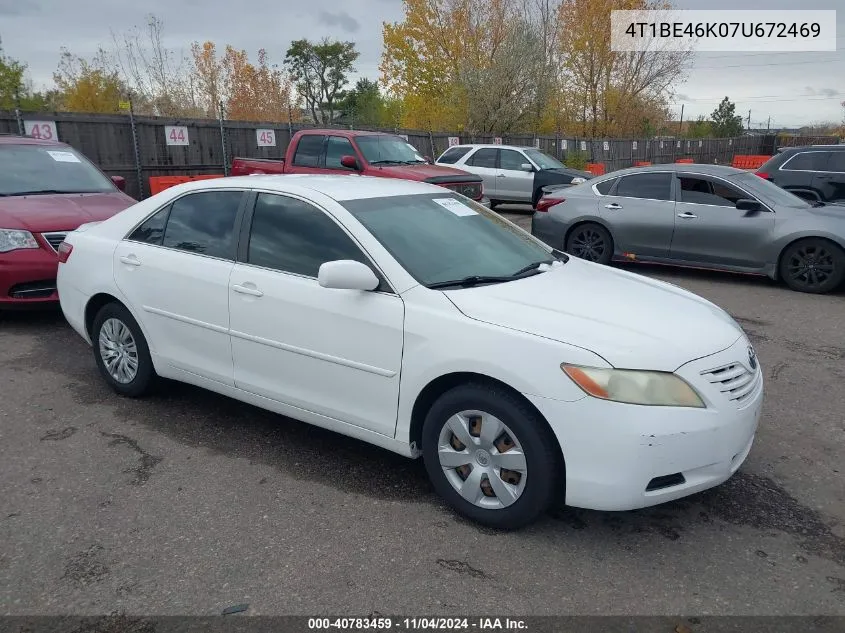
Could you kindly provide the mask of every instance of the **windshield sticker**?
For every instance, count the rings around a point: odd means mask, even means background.
[[[468,206],[453,198],[443,198],[439,199],[433,199],[433,201],[454,214],[458,216],[468,216],[477,215],[477,212]]]
[[[47,152],[55,161],[60,162],[81,163],[80,159],[71,152],[65,151],[48,151]]]

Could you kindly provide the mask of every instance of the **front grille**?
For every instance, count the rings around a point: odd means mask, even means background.
[[[750,370],[740,363],[733,363],[718,368],[701,372],[702,376],[719,389],[729,400],[739,405],[749,398],[756,386],[759,372]]]
[[[454,184],[445,184],[444,187],[469,198],[476,200],[480,199],[482,196],[482,187],[481,183],[456,183]]]
[[[56,290],[56,279],[51,279],[32,282],[21,283],[11,287],[9,291],[9,296],[18,299],[29,299],[46,298],[52,295]]]
[[[41,233],[42,237],[47,241],[54,251],[56,251],[61,243],[65,238],[67,234],[66,232],[51,232],[47,233]]]

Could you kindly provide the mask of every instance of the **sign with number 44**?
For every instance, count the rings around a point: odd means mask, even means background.
[[[189,141],[188,128],[185,126],[164,126],[167,145],[183,146],[189,146]]]
[[[270,129],[257,129],[256,132],[257,143],[258,147],[276,147],[276,140],[274,130]]]
[[[58,136],[56,128],[56,123],[53,121],[32,121],[28,120],[24,122],[25,134],[33,138],[44,140],[58,140]]]

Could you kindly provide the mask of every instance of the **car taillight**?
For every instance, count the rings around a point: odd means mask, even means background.
[[[767,172],[757,171],[759,172],[755,172],[755,175],[767,180],[770,180],[771,178],[770,174]]]
[[[565,200],[564,198],[554,197],[544,197],[539,200],[537,204],[536,211],[541,212],[547,212],[549,208],[557,204],[564,202]]]
[[[60,244],[57,250],[58,255],[58,259],[60,263],[66,263],[71,255],[74,246],[63,241]]]

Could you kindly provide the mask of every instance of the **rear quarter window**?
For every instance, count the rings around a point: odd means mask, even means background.
[[[438,163],[453,164],[469,152],[471,148],[467,147],[454,147],[445,151],[437,160]]]

